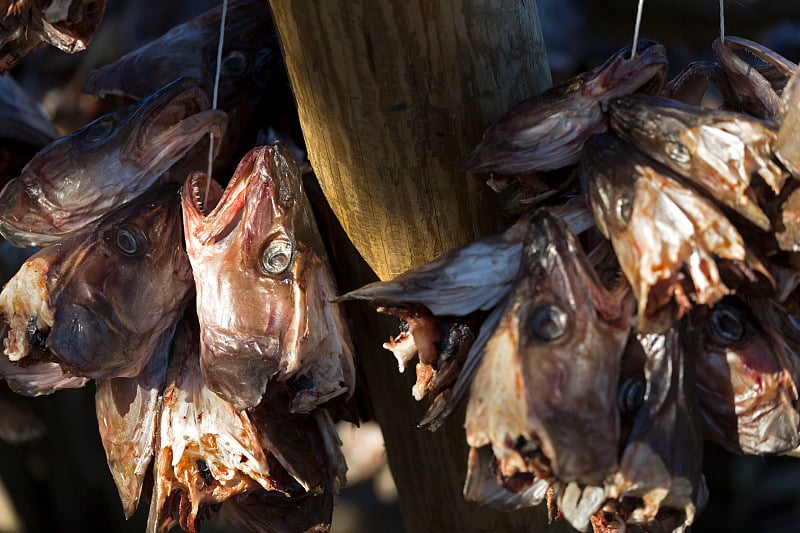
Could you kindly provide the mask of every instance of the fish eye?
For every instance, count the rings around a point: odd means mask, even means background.
[[[293,254],[293,246],[291,242],[287,240],[282,239],[272,241],[263,251],[261,257],[261,263],[262,267],[267,274],[275,275],[279,275],[289,270],[292,264]]]
[[[527,322],[527,328],[530,333],[537,338],[546,342],[554,341],[562,337],[566,332],[568,316],[561,308],[553,304],[548,304],[534,309]]]
[[[669,141],[665,144],[665,148],[669,157],[679,163],[683,164],[688,163],[690,159],[690,155],[684,144],[678,141],[673,140]]]
[[[92,143],[103,139],[109,136],[114,131],[114,121],[110,118],[103,118],[87,126],[86,130],[83,134],[82,138],[85,142]]]
[[[624,225],[628,224],[632,215],[633,201],[631,194],[625,193],[617,199],[616,211],[616,215],[619,221]]]
[[[646,387],[644,382],[638,379],[628,378],[621,385],[618,396],[618,407],[623,414],[633,414],[641,407],[644,402],[645,392]]]
[[[237,51],[231,51],[222,61],[222,65],[221,67],[222,75],[233,77],[238,77],[244,74],[248,67],[248,60],[244,53]]]
[[[113,237],[113,243],[120,252],[126,255],[134,255],[139,254],[145,251],[147,247],[147,240],[143,232],[138,228],[131,226],[121,226],[115,230]]]
[[[718,306],[711,310],[710,322],[713,333],[718,337],[725,341],[734,342],[741,340],[744,334],[744,325],[741,314],[738,310],[728,307]]]

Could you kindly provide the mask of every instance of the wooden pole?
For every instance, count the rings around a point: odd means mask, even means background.
[[[332,253],[345,291],[378,278],[385,280],[433,259],[438,254],[503,227],[494,197],[481,178],[457,171],[457,163],[475,147],[485,129],[518,101],[549,86],[550,80],[535,1],[457,0],[325,0],[270,0],[311,161],[327,200],[356,250]],[[350,305],[360,368],[366,380],[377,419],[383,428],[388,458],[397,485],[407,531],[540,531],[546,522],[544,508],[508,514],[490,511],[465,502],[461,493],[466,470],[466,449],[462,413],[457,413],[436,433],[413,429],[426,408],[411,399],[412,372],[399,376],[392,356],[380,346],[397,328],[397,321],[380,315],[360,304]]]

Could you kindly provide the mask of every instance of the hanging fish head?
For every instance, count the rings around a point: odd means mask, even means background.
[[[23,170],[20,176],[9,182],[0,194],[0,233],[16,246],[29,246],[52,242],[88,224],[114,208],[142,194],[206,135],[222,136],[227,126],[227,118],[224,112],[209,109],[208,97],[195,81],[181,79],[169,84],[142,101],[99,118],[72,133],[53,142],[38,153]]]
[[[251,150],[241,161],[227,188],[206,216],[202,207],[207,177],[198,173],[192,175],[183,188],[184,222],[188,253],[195,273],[198,313],[202,331],[201,366],[210,387],[239,408],[251,407],[259,403],[269,379],[287,380],[298,390],[293,409],[305,411],[320,403],[352,389],[353,365],[349,338],[341,312],[328,301],[335,296],[334,281],[324,259],[324,250],[301,186],[299,169],[287,149],[279,144]]]
[[[784,313],[768,300],[751,298],[746,300],[731,295],[710,309],[700,308],[692,314],[692,333],[688,336],[694,339],[693,347],[696,351],[699,411],[706,429],[719,444],[735,453],[761,454],[786,452],[797,447],[800,416],[797,411],[798,393],[794,377],[797,355],[786,343],[775,319]]]
[[[276,128],[293,113],[294,106],[276,32],[267,5],[259,0],[233,0],[227,3],[223,54],[220,59],[219,81],[215,88],[220,27],[223,6],[219,5],[197,17],[175,27],[160,37],[127,54],[113,63],[92,70],[84,82],[84,92],[100,97],[109,94],[118,94],[140,99],[179,76],[196,79],[208,96],[218,95],[218,108],[228,114],[230,122],[227,135],[215,146],[220,149],[214,169],[229,172],[246,151],[250,149],[260,129]]]
[[[99,379],[136,376],[150,360],[162,333],[173,325],[191,294],[192,282],[190,266],[182,245],[177,185],[158,186],[136,200],[110,213],[96,223],[53,246],[45,248],[30,258],[0,293],[0,310],[11,328],[5,342],[5,353],[11,361],[23,359],[35,348],[46,350],[52,360],[74,375]]]
[[[598,280],[591,264],[563,222],[540,211],[534,218],[525,242],[520,270],[503,317],[486,347],[472,386],[466,421],[468,444],[474,448],[491,445],[501,473],[506,476],[530,472],[539,477],[599,485],[616,464],[620,426],[617,393],[620,363],[633,315],[633,298],[625,285],[608,292]]]
[[[665,47],[654,41],[640,41],[637,56],[631,57],[631,47],[621,49],[602,65],[563,82],[514,106],[500,121],[486,131],[480,143],[461,165],[466,170],[480,172],[495,172],[507,174],[553,170],[578,162],[583,143],[590,135],[607,129],[600,102],[614,97],[639,91],[649,94],[658,93],[666,79],[667,61]]]
[[[584,148],[581,170],[599,229],[612,243],[621,267],[633,290],[638,303],[638,327],[640,331],[665,331],[695,303],[712,305],[731,291],[723,281],[718,262],[723,261],[747,278],[764,269],[747,251],[742,237],[734,226],[714,204],[690,188],[677,181],[669,170],[651,161],[615,136],[603,134],[591,138]]]
[[[757,173],[775,194],[779,193],[788,174],[773,161],[772,152],[777,132],[770,124],[740,113],[703,109],[660,97],[637,95],[631,95],[610,100],[607,106],[611,128],[622,138],[649,156],[701,189],[721,204],[733,209],[764,230],[770,230],[770,221],[759,205],[757,196],[751,189],[751,176]]]

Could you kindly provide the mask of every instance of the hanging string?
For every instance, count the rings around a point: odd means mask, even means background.
[[[719,0],[719,8],[720,30],[720,40],[723,44],[725,41],[724,6],[724,0]]]
[[[633,41],[632,47],[631,58],[635,57],[637,52],[637,46],[640,28],[644,0],[639,0],[638,4]]]
[[[212,104],[212,109],[216,109],[218,102],[218,95],[221,67],[222,55],[224,42],[227,7],[228,3],[227,0],[223,0],[222,11],[220,25],[219,41],[217,51],[215,77],[213,89]],[[215,138],[213,134],[210,134],[207,175],[208,177],[206,184],[203,200],[203,205],[206,206],[212,177],[212,171],[214,144]]]

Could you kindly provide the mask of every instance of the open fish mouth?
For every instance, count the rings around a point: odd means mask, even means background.
[[[245,207],[249,204],[254,204],[256,209],[268,208],[271,204],[269,198],[273,182],[268,172],[254,172],[254,167],[263,168],[267,166],[257,159],[267,159],[266,163],[270,164],[264,150],[253,150],[244,157],[237,168],[232,179],[213,208],[209,209],[211,202],[205,202],[200,196],[204,192],[207,181],[196,173],[186,184],[192,191],[185,191],[184,198],[191,198],[197,225],[192,233],[201,245],[208,245],[221,242],[235,233],[244,216]],[[203,219],[198,218],[197,214],[207,213]],[[197,198],[194,198],[195,192],[197,189]]]
[[[619,92],[612,89],[617,85],[622,83],[626,88],[625,93],[639,92],[647,94],[657,94],[666,82],[668,61],[665,47],[657,42],[649,40],[640,40],[636,57],[631,57],[631,47],[627,48],[624,54],[618,54],[611,59],[607,65],[600,69],[601,73],[598,77],[598,81],[604,87],[612,87],[611,92]],[[633,65],[629,65],[632,61]]]
[[[207,96],[197,83],[191,80],[182,79],[172,83],[175,85],[162,97],[155,99],[151,105],[146,105],[135,114],[141,116],[136,121],[144,126],[133,137],[133,143],[128,148],[136,159],[145,161],[144,170],[149,171],[163,166],[166,161],[176,162],[206,135],[210,134],[217,138],[222,137],[227,129],[228,117],[223,111],[210,109]]]
[[[205,217],[217,206],[222,196],[223,191],[220,185],[206,174],[202,172],[193,172],[187,178],[181,193],[184,216],[189,220],[188,224],[193,228],[200,224]],[[187,233],[189,233],[189,227],[187,226]]]

